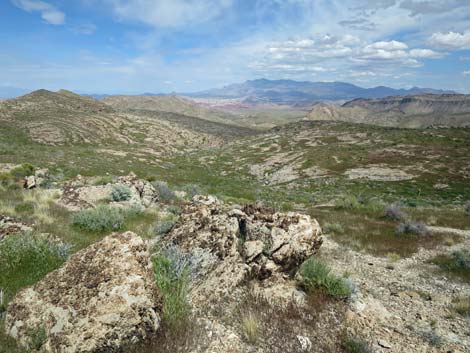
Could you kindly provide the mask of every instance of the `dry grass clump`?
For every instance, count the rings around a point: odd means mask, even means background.
[[[395,231],[396,235],[400,236],[403,235],[414,235],[423,236],[429,234],[429,231],[427,227],[424,223],[417,221],[408,221],[404,223],[400,223],[396,228]]]
[[[250,311],[249,312],[243,313],[241,318],[242,328],[245,337],[248,343],[255,344],[259,337],[260,333],[260,325],[258,319],[254,313]]]
[[[455,300],[452,305],[452,308],[458,313],[463,316],[465,316],[470,317],[470,297],[468,296],[466,297],[460,297]]]

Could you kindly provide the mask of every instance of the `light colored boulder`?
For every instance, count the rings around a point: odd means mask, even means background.
[[[315,253],[322,244],[321,229],[317,221],[308,216],[295,213],[277,213],[258,204],[245,206],[242,210],[229,207],[212,196],[197,195],[183,209],[179,221],[168,234],[160,240],[164,243],[175,245],[184,253],[193,259],[192,263],[199,264],[192,269],[195,274],[190,293],[192,303],[197,305],[231,295],[234,289],[246,280],[262,281],[267,283],[260,288],[268,293],[270,284],[275,285],[279,278],[292,277],[302,262]]]
[[[143,240],[131,231],[121,234],[111,235],[72,256],[61,268],[49,274],[34,286],[26,288],[17,294],[8,306],[5,325],[7,333],[27,347],[31,341],[31,334],[43,330],[45,339],[41,349],[46,352],[61,352],[66,353],[114,351],[126,343],[137,341],[157,331],[160,325],[161,299],[154,281],[149,253]]]

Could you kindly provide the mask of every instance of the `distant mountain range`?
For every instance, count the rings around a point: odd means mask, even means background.
[[[191,97],[202,98],[233,99],[238,98],[243,100],[243,103],[254,104],[271,104],[295,106],[307,106],[315,102],[324,101],[346,101],[358,98],[381,98],[389,96],[398,96],[413,95],[431,93],[435,94],[452,93],[456,92],[435,89],[414,87],[410,89],[394,89],[389,87],[381,86],[370,88],[363,88],[350,83],[338,82],[313,82],[305,81],[301,82],[292,80],[277,80],[257,79],[238,84],[232,84],[221,88],[208,90],[196,93],[184,94]]]
[[[397,96],[414,95],[430,93],[437,94],[456,93],[452,91],[414,87],[410,89],[398,89],[382,86],[371,88],[363,88],[346,82],[320,82],[258,79],[256,80],[249,80],[243,83],[233,84],[222,87],[194,93],[174,93],[168,94],[198,98],[221,99],[237,99],[240,103],[248,106],[271,105],[285,105],[295,107],[311,107],[314,103],[322,101],[347,101],[358,98],[383,98],[389,96]],[[9,87],[0,87],[0,98],[10,98],[22,95],[29,92],[29,90]],[[167,94],[145,92],[135,96],[163,96]],[[110,95],[104,94],[84,94],[97,99],[102,99]]]
[[[342,121],[356,123],[363,123],[384,126],[388,126],[412,128],[421,128],[431,126],[470,126],[470,95],[456,94],[426,94],[422,95],[414,95],[379,98],[372,98],[366,99],[362,98],[353,100],[346,103],[341,106],[325,103],[320,103],[316,104],[306,117],[306,120],[325,121]]]

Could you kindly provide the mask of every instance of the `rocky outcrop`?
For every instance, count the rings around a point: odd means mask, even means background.
[[[64,189],[58,203],[67,208],[73,211],[94,207],[102,200],[107,199],[110,195],[114,185],[122,185],[128,187],[131,192],[131,196],[129,200],[120,203],[124,205],[129,205],[148,207],[155,205],[159,199],[158,193],[151,183],[145,180],[139,179],[133,172],[127,176],[119,177],[116,184],[96,185],[87,185],[88,180],[83,177],[77,178],[69,183]]]
[[[5,325],[8,334],[26,346],[30,345],[35,333],[42,332],[44,337],[41,347],[44,352],[61,352],[66,353],[114,351],[123,345],[138,340],[156,332],[160,325],[159,313],[161,309],[161,302],[151,269],[150,257],[143,240],[134,233],[127,233],[111,235],[72,256],[61,268],[51,273],[35,285],[19,292],[8,306]]]
[[[24,188],[28,189],[32,189],[39,186],[44,183],[49,176],[49,173],[48,169],[39,169],[35,171],[34,175],[26,176],[24,180]]]
[[[140,179],[133,173],[131,173],[127,176],[119,178],[119,183],[128,186],[134,193],[134,197],[137,197],[144,207],[148,207],[155,203],[159,201],[159,196],[156,190],[151,183],[145,180]]]
[[[285,279],[292,278],[301,263],[316,252],[322,243],[321,229],[317,221],[308,216],[291,212],[286,214],[275,212],[258,204],[246,206],[242,208],[232,208],[223,204],[211,196],[195,196],[192,202],[185,206],[179,221],[167,236],[162,239],[163,243],[175,245],[183,252],[190,255],[194,279],[191,294],[193,303],[204,302],[212,299],[223,298],[244,281],[252,279],[258,282],[283,284]],[[291,286],[293,291],[295,286]]]

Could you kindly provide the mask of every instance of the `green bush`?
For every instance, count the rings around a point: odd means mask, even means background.
[[[93,184],[96,186],[100,185],[104,185],[113,183],[114,182],[114,178],[111,176],[103,176],[95,180]]]
[[[175,330],[184,325],[190,313],[190,306],[188,300],[189,271],[187,266],[180,266],[169,258],[163,254],[159,254],[153,258],[154,275],[157,285],[163,296],[163,302],[162,319],[165,325],[171,329]]]
[[[346,298],[350,296],[352,291],[350,287],[344,278],[336,276],[331,273],[331,269],[324,263],[312,257],[304,262],[300,269],[301,280],[300,285],[308,291],[319,289],[325,290],[329,295],[335,298]]]
[[[175,223],[176,222],[170,219],[165,219],[156,223],[155,228],[155,233],[157,236],[161,236],[167,234],[173,227]]]
[[[360,204],[356,196],[352,195],[348,195],[343,197],[335,202],[335,205],[337,209],[344,209],[348,210],[357,209],[359,208]]]
[[[192,199],[194,196],[202,194],[202,190],[201,189],[198,185],[194,184],[187,184],[182,187],[183,191],[186,192],[189,198]]]
[[[373,351],[370,345],[370,344],[360,337],[358,337],[346,336],[342,343],[342,348],[348,353],[372,353]]]
[[[125,201],[129,200],[131,198],[132,194],[131,190],[127,187],[123,185],[114,185],[108,198],[112,201],[118,202]]]
[[[72,222],[75,226],[88,231],[97,232],[115,231],[122,228],[124,223],[124,213],[121,209],[104,205],[97,206],[97,208],[79,211],[73,215]]]
[[[345,231],[342,225],[338,223],[326,223],[324,227],[325,234],[326,233],[332,233],[339,234],[343,234]]]
[[[17,167],[10,171],[10,174],[16,179],[18,179],[23,178],[27,176],[34,175],[35,169],[31,164],[25,163],[27,164],[22,164],[21,166]]]
[[[48,273],[57,268],[66,260],[69,254],[70,246],[66,244],[58,243],[47,239],[43,236],[37,235],[30,233],[26,233],[7,237],[0,243],[0,287],[4,290],[7,301],[15,292],[21,288],[35,283]]]
[[[30,214],[34,213],[35,207],[35,203],[31,201],[24,201],[26,202],[22,202],[16,205],[14,209],[16,213]]]
[[[443,266],[446,269],[450,271],[466,270],[470,270],[470,250],[466,249],[461,249],[463,250],[459,250],[452,253],[449,259]]]

